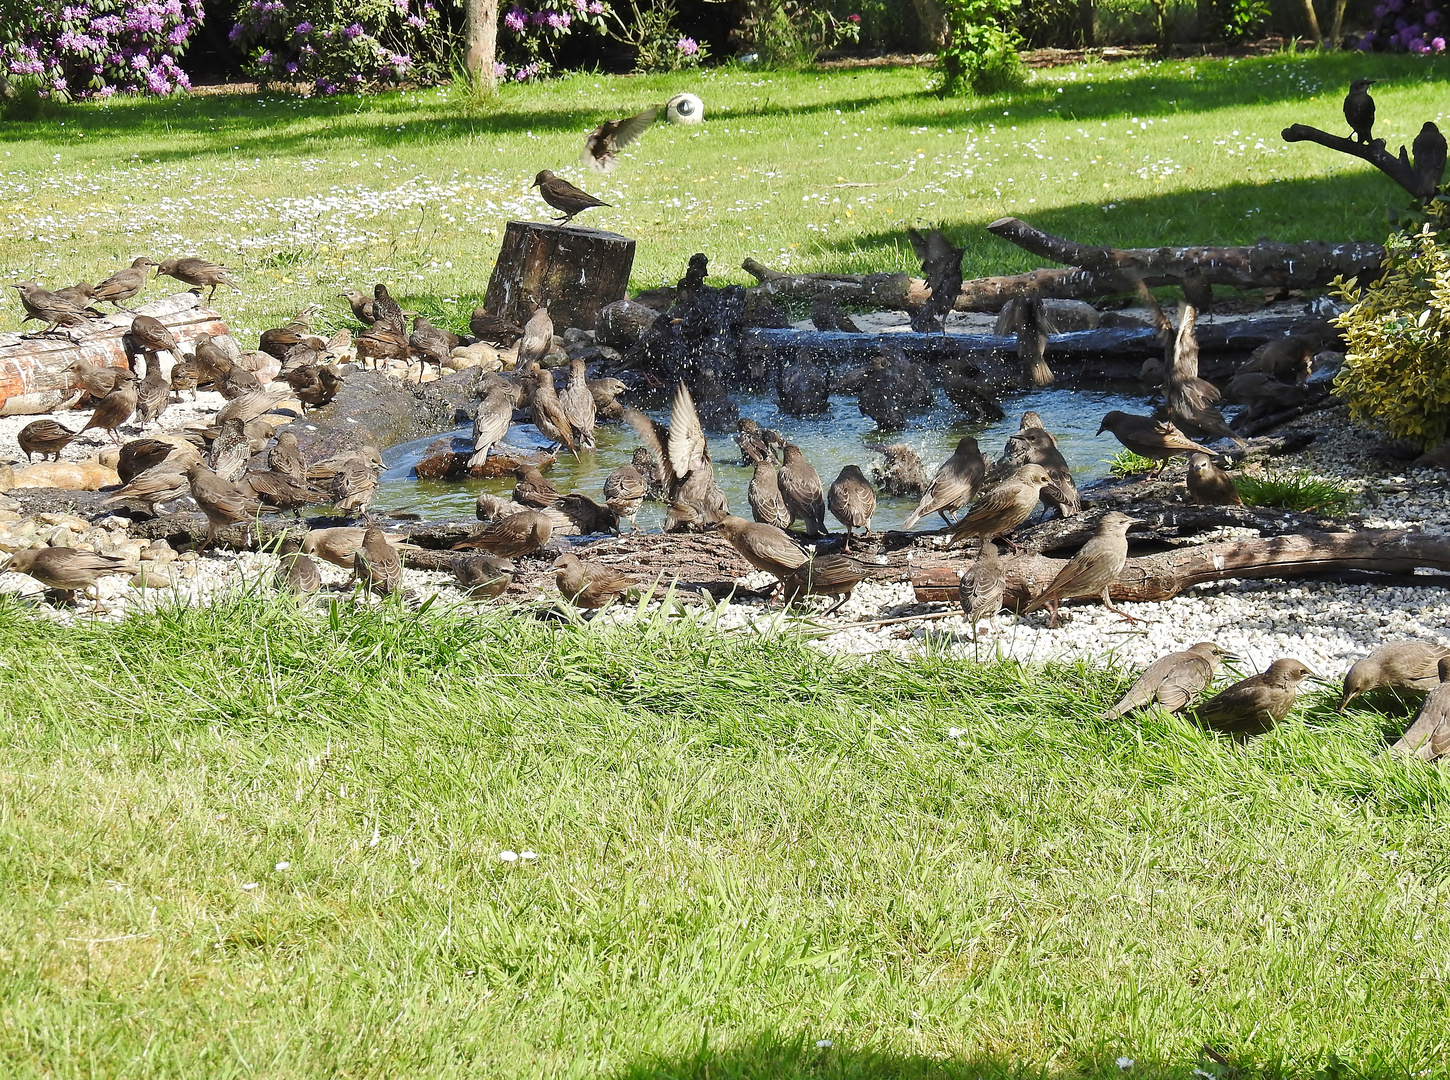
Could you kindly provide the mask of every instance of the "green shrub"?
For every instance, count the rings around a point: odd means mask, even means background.
[[[754,52],[758,67],[775,70],[789,70],[809,67],[821,52],[845,42],[858,42],[860,30],[859,17],[852,16],[839,20],[827,11],[799,0],[747,0],[745,14],[732,36],[746,53]]]
[[[1353,305],[1336,320],[1346,339],[1346,359],[1334,386],[1355,419],[1376,424],[1392,436],[1413,441],[1428,449],[1444,439],[1450,426],[1450,254],[1440,243],[1450,209],[1439,199],[1426,208],[1424,221],[1417,233],[1392,235],[1387,242],[1382,276],[1360,289],[1356,281],[1335,282],[1339,295]]]
[[[1153,459],[1139,455],[1129,450],[1124,449],[1115,454],[1109,461],[1109,471],[1112,475],[1122,477],[1153,471],[1158,468],[1158,462]]]
[[[1018,6],[1011,0],[948,0],[943,4],[946,20],[946,40],[938,55],[934,88],[941,96],[957,96],[967,93],[990,94],[1018,87],[1025,81],[1025,67],[1016,51],[1019,41],[1016,31],[1010,28]]]
[[[1296,472],[1262,477],[1243,475],[1233,477],[1233,483],[1245,505],[1277,507],[1302,512],[1314,512],[1329,516],[1346,513],[1354,493],[1344,483],[1328,479],[1315,477],[1303,472]]]

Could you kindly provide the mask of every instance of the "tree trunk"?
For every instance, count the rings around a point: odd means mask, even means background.
[[[1338,50],[1341,46],[1341,39],[1343,27],[1343,20],[1348,0],[1335,0],[1329,40],[1331,48]]]
[[[510,220],[486,294],[484,308],[487,314],[522,327],[538,303],[547,307],[558,332],[569,326],[593,330],[602,307],[625,297],[635,250],[635,242],[619,234],[576,226],[563,226]]]
[[[1414,531],[1365,530],[1346,533],[1317,532],[1191,546],[1128,561],[1126,568],[1109,592],[1114,601],[1159,601],[1173,598],[1195,584],[1232,579],[1292,578],[1337,571],[1361,570],[1404,575],[1422,567],[1450,571],[1450,540]],[[1016,606],[1039,594],[1065,564],[1065,560],[1030,555],[1006,559],[1009,606]],[[957,602],[958,572],[970,563],[963,560],[922,562],[911,578],[918,602]]]
[[[497,83],[495,72],[498,0],[466,0],[465,23],[465,65],[479,91],[485,94],[491,94],[495,91]]]
[[[1095,46],[1097,39],[1097,7],[1096,0],[1080,0],[1079,9],[1081,39],[1084,48],[1091,48]]]
[[[1314,0],[1302,0],[1305,10],[1310,33],[1317,47],[1321,49],[1324,47],[1324,40],[1314,6]]]
[[[926,42],[934,49],[939,49],[946,40],[946,23],[944,11],[939,0],[913,0],[913,6],[920,21]]]

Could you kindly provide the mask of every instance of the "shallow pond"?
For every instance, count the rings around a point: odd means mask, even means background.
[[[1127,396],[1117,390],[1049,388],[1003,399],[1008,418],[987,426],[964,424],[958,410],[940,397],[938,407],[913,417],[904,431],[882,432],[859,411],[854,397],[833,396],[828,414],[804,419],[781,414],[772,395],[738,395],[739,413],[777,430],[801,447],[828,487],[843,465],[858,464],[869,478],[872,465],[882,460],[867,443],[907,442],[919,453],[928,479],[963,435],[975,435],[989,458],[1000,453],[1008,435],[1017,430],[1022,411],[1038,411],[1072,467],[1079,486],[1107,474],[1108,460],[1122,447],[1109,435],[1095,435],[1102,416],[1111,409],[1144,412],[1143,398]],[[375,509],[416,515],[426,520],[472,518],[476,496],[481,490],[508,497],[514,483],[512,477],[450,481],[418,481],[412,468],[438,435],[392,447],[382,454],[386,465]],[[546,475],[560,491],[576,490],[602,502],[602,483],[611,470],[629,461],[638,441],[632,429],[618,423],[596,427],[598,450],[575,461],[566,451]],[[740,455],[731,432],[709,437],[717,478],[735,512],[750,516],[746,493],[752,471],[740,465]],[[897,526],[916,504],[914,499],[882,497],[872,526],[877,529]],[[659,529],[665,508],[648,502],[637,517],[642,529]],[[515,426],[505,441],[520,447],[537,443],[532,426]],[[662,394],[657,407],[645,411],[668,423],[668,401]],[[446,433],[468,438],[472,428]]]

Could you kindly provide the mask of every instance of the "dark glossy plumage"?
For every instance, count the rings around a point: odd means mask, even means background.
[[[610,205],[556,176],[551,170],[541,170],[531,186],[539,189],[540,195],[549,206],[561,212],[561,216],[555,220],[562,224],[571,221],[577,214],[592,208]]]

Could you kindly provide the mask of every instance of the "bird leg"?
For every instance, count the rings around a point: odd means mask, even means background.
[[[1141,620],[1128,614],[1115,607],[1111,601],[1109,593],[1110,586],[1105,587],[1101,595],[1101,599],[1104,606],[1110,611],[1131,623],[1136,623]]]
[[[841,596],[835,604],[821,613],[822,617],[831,615],[844,605],[845,602],[850,599],[850,594],[848,593]]]
[[[1050,615],[1048,625],[1048,629],[1057,629],[1059,625],[1058,601],[1055,599],[1048,602]]]

